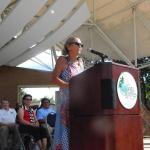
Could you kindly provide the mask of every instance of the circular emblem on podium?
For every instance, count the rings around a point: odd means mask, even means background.
[[[117,91],[118,97],[121,103],[124,108],[129,109],[133,108],[135,106],[137,99],[137,87],[134,77],[128,72],[122,72],[119,77],[117,83]]]

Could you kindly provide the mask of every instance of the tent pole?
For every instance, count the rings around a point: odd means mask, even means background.
[[[135,65],[137,68],[137,34],[136,21],[136,7],[133,7],[132,12],[133,10],[133,19],[134,33],[134,55]]]
[[[120,57],[122,57],[125,62],[127,62],[127,64],[133,67],[135,67],[123,52],[119,49],[117,45],[114,44],[114,43],[108,36],[99,26],[94,23],[93,24],[94,28],[95,26],[95,31],[99,31],[97,33],[112,47],[115,52],[117,52]]]

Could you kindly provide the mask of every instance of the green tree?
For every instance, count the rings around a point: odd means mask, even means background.
[[[140,73],[141,85],[141,95],[142,101],[146,107],[150,110],[150,69],[148,66],[147,68],[141,69]]]
[[[19,100],[21,100],[24,95],[27,94],[22,87],[21,89],[20,87],[18,95],[19,96]]]

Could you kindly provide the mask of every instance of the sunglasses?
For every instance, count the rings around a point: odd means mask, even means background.
[[[44,101],[46,102],[42,102],[45,103],[50,103],[48,101]]]
[[[83,48],[83,44],[81,43],[75,42],[71,42],[73,43],[69,43],[72,44],[76,45],[80,48]]]
[[[29,100],[32,101],[32,99],[30,98],[25,98],[25,100]]]

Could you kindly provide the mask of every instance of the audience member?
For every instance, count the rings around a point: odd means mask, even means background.
[[[19,129],[20,132],[23,133],[27,133],[31,135],[35,138],[35,140],[37,143],[40,149],[41,150],[45,150],[47,146],[47,130],[46,130],[40,126],[39,125],[39,124],[36,117],[34,112],[32,108],[31,109],[32,96],[28,94],[24,95],[22,100],[23,106],[22,108],[19,108],[18,113]]]
[[[1,136],[0,141],[0,150],[10,149],[13,150],[17,150],[19,148],[20,144],[20,138],[18,130],[15,121],[16,123],[16,113],[15,109],[9,108],[9,101],[7,100],[2,100],[1,105],[2,108],[0,110],[0,138]],[[17,144],[13,145],[15,144],[13,143],[19,143]],[[9,138],[10,137],[12,138]]]
[[[54,105],[50,104],[50,100],[47,98],[43,98],[41,101],[41,105],[40,109],[37,110],[37,118],[40,124],[47,122],[46,121],[47,115],[51,113],[51,114],[55,114],[56,112],[56,107]]]
[[[42,127],[46,129],[47,130],[47,134],[49,138],[48,139],[48,147],[49,147],[52,141],[52,136],[54,129],[53,131],[53,127],[49,126],[47,123],[47,116],[50,114],[56,114],[56,109],[54,105],[50,104],[50,100],[47,98],[42,98],[41,103],[41,105],[39,109],[38,108],[36,115],[37,113],[37,118],[41,126]],[[49,120],[52,121],[54,120]]]

